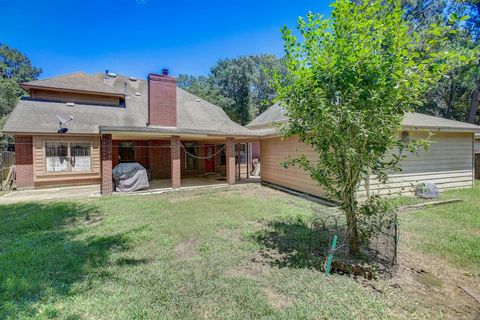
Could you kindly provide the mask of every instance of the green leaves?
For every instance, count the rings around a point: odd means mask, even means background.
[[[445,63],[455,55],[449,53],[423,49],[418,51],[419,35],[410,31],[404,20],[400,0],[382,0],[360,1],[338,0],[334,3],[330,20],[309,12],[305,18],[299,18],[298,28],[302,39],[295,38],[290,30],[282,29],[282,35],[284,42],[287,72],[284,81],[276,81],[276,87],[279,99],[291,121],[281,129],[286,136],[298,135],[300,141],[311,146],[318,156],[315,162],[302,157],[285,161],[286,166],[297,165],[309,172],[312,178],[328,192],[330,197],[340,201],[342,209],[353,218],[358,212],[358,203],[353,200],[366,173],[372,172],[385,183],[390,171],[398,171],[403,155],[385,156],[389,152],[412,142],[398,141],[398,134],[404,114],[412,110],[415,105],[421,105],[423,94],[447,72],[450,67]],[[428,31],[432,48],[443,41],[444,30],[435,25]],[[402,148],[414,152],[416,148]]]
[[[256,55],[252,56],[243,56],[231,59],[227,59],[219,60],[211,69],[211,74],[207,77],[194,77],[185,75],[181,75],[178,80],[179,86],[194,94],[199,96],[214,104],[220,105],[232,119],[244,125],[251,121],[253,117],[267,109],[271,105],[276,94],[272,86],[271,81],[275,72],[281,77],[284,72],[284,68],[282,60],[272,55]],[[286,34],[290,31],[285,30]]]

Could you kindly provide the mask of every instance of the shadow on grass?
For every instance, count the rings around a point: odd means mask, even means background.
[[[330,252],[330,247],[335,234],[337,237],[337,246],[334,252],[331,272],[342,274],[350,274],[362,276],[369,279],[378,275],[390,276],[395,269],[396,246],[397,242],[395,241],[396,233],[389,234],[380,232],[368,242],[361,244],[360,255],[351,255],[349,251],[346,225],[338,225],[336,221],[327,219],[320,220],[321,223],[308,223],[301,219],[281,221],[272,221],[268,222],[265,229],[259,231],[253,235],[253,239],[263,248],[259,251],[264,261],[272,266],[283,268],[302,268],[317,269],[323,271],[326,259]],[[392,232],[395,230],[390,228]]]
[[[35,316],[38,312],[35,305],[39,302],[44,302],[60,296],[72,295],[73,285],[84,277],[88,277],[90,272],[107,264],[109,260],[109,255],[112,250],[124,250],[128,248],[128,238],[123,234],[104,236],[77,237],[87,230],[90,221],[99,222],[101,214],[96,206],[89,204],[62,202],[50,203],[28,203],[0,206],[0,318],[22,318]],[[100,276],[109,276],[100,272]]]
[[[315,248],[311,246],[311,242],[314,246],[317,242],[315,238],[311,239],[311,232],[310,225],[302,220],[298,219],[289,221],[272,221],[267,224],[267,229],[260,231],[253,235],[253,239],[262,246],[261,255],[270,265],[278,267],[299,268],[316,268],[321,269],[323,266],[323,258],[320,253],[315,254]]]

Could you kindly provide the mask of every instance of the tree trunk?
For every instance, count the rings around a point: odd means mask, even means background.
[[[478,110],[480,98],[480,77],[476,79],[476,86],[471,95],[471,104],[470,108],[467,122],[470,123],[475,124],[476,122],[476,115]]]
[[[360,255],[360,247],[357,222],[356,216],[355,193],[350,191],[345,198],[344,208],[346,216],[348,231],[349,248],[350,254],[355,255]]]

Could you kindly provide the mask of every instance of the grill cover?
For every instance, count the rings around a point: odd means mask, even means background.
[[[112,174],[115,185],[115,190],[119,192],[129,192],[149,188],[148,175],[146,169],[138,163],[132,162],[134,163],[121,163],[116,166],[113,170]]]

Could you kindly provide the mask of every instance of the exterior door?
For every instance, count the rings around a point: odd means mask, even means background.
[[[207,157],[205,160],[205,172],[214,172],[215,170],[215,157],[213,156],[215,153],[215,146],[205,146],[205,156]]]

